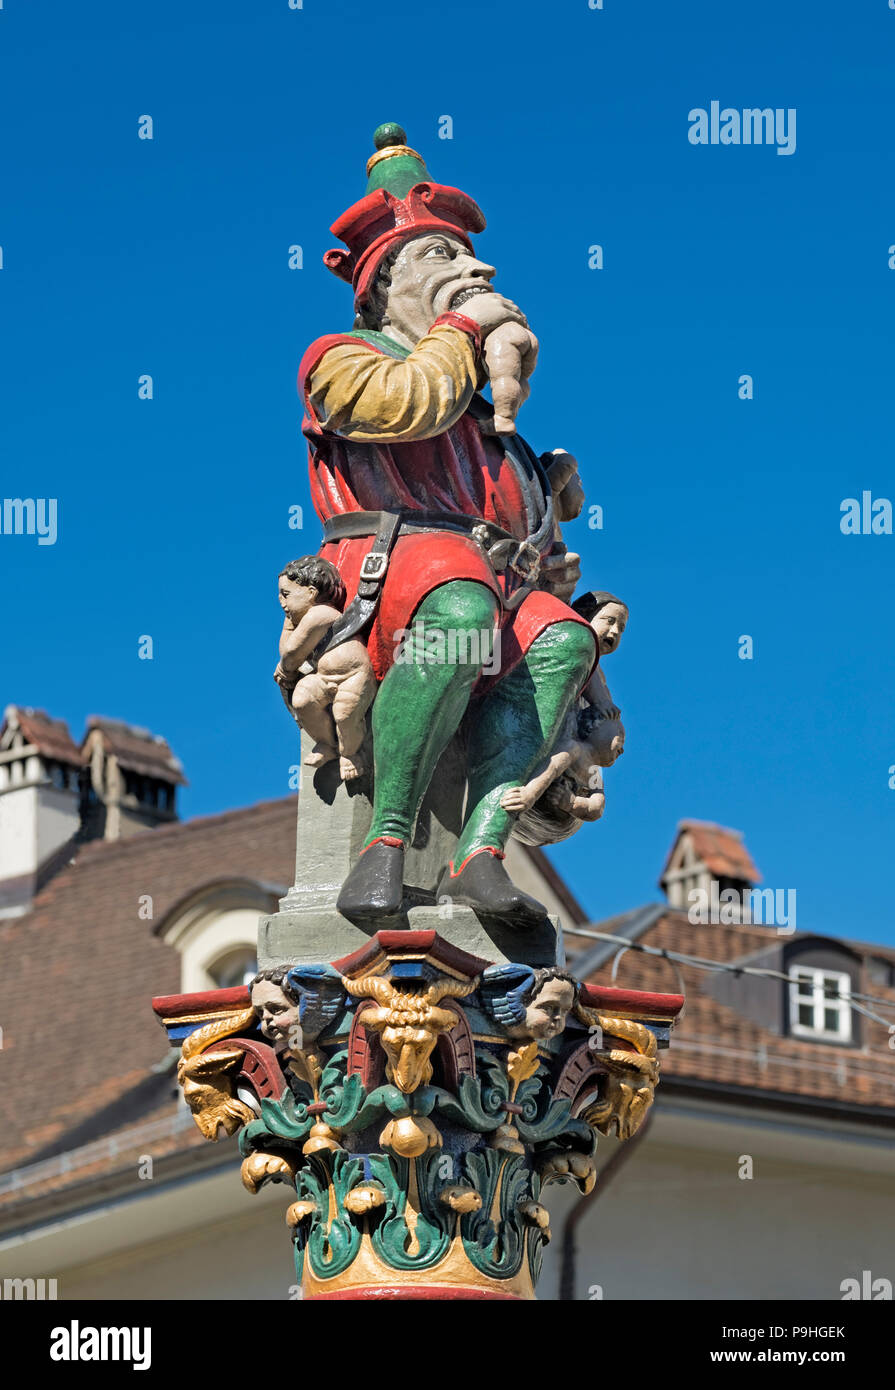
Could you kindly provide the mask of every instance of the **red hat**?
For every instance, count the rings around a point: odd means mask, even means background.
[[[382,259],[395,244],[425,231],[446,231],[459,236],[471,250],[470,233],[482,231],[486,221],[478,205],[460,190],[431,182],[422,157],[407,146],[404,129],[388,122],[373,133],[376,152],[367,163],[368,186],[366,196],[347,210],[329,229],[350,249],[333,249],[324,254],[324,264],[342,279],[354,284],[356,309],[364,304]]]

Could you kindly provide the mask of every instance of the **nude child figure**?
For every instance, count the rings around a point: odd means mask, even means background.
[[[359,639],[350,639],[315,658],[314,653],[341,615],[346,590],[334,565],[316,556],[306,556],[288,564],[278,577],[279,600],[285,616],[279,644],[280,659],[274,674],[286,702],[301,728],[314,740],[314,746],[305,763],[316,768],[338,758],[340,777],[347,782],[366,771],[359,754],[365,737],[365,717],[376,692],[376,681],[365,645]]]

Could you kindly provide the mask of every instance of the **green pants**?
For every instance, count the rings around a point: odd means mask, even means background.
[[[504,849],[515,817],[499,805],[504,792],[529,780],[542,758],[551,751],[569,707],[588,677],[596,651],[592,634],[582,624],[570,621],[553,624],[538,637],[520,663],[482,698],[469,701],[484,666],[492,660],[499,604],[489,589],[474,581],[454,580],[433,590],[418,607],[400,658],[385,676],[373,706],[375,785],[373,820],[367,842],[388,836],[409,844],[416,816],[438,760],[469,707],[468,794],[467,813],[455,856],[457,866],[478,848]]]

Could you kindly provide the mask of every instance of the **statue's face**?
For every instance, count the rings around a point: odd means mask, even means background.
[[[536,1040],[545,1040],[558,1035],[565,1027],[567,1016],[574,1004],[574,989],[570,982],[561,978],[546,980],[526,1008],[524,1031],[525,1035]]]
[[[438,232],[422,234],[406,241],[390,270],[391,284],[387,294],[386,315],[389,325],[414,344],[426,334],[437,317],[452,309],[462,311],[462,303],[474,293],[490,292],[490,281],[496,273],[495,268],[477,259],[458,236]]]
[[[278,585],[279,601],[284,611],[294,624],[298,623],[318,601],[318,592],[315,588],[298,584],[284,575],[279,575]]]
[[[291,1030],[297,1028],[299,1021],[299,1005],[293,1002],[286,996],[281,987],[271,981],[263,980],[253,985],[251,997],[253,1006],[259,1016],[259,1025],[262,1033],[274,1046],[285,1047],[288,1043]]]
[[[600,609],[592,621],[591,626],[597,637],[601,656],[611,653],[617,649],[626,626],[628,615],[627,611],[621,604],[609,603]]]

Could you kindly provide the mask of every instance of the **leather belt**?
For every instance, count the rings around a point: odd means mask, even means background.
[[[499,572],[509,568],[526,580],[534,582],[540,567],[540,551],[528,541],[521,542],[496,524],[477,517],[455,513],[415,509],[396,512],[378,511],[353,512],[327,519],[324,523],[324,543],[371,535],[377,537],[362,566],[361,579],[383,579],[388,561],[380,561],[381,546],[377,543],[396,519],[397,527],[385,551],[386,558],[399,534],[411,534],[440,530],[453,530],[470,536],[486,551],[494,569]]]
[[[495,572],[510,570],[523,580],[522,587],[504,601],[506,607],[516,608],[536,582],[540,565],[540,550],[528,541],[520,541],[494,523],[458,513],[414,509],[394,511],[359,511],[332,517],[324,521],[324,544],[366,536],[374,537],[362,564],[356,596],[308,659],[315,664],[321,655],[353,637],[367,626],[377,608],[392,549],[399,535],[445,530],[454,531],[470,536],[485,552]]]
[[[501,536],[508,536],[508,533],[482,519],[458,513],[416,509],[399,509],[395,511],[357,511],[331,517],[324,522],[324,542],[378,534],[387,518],[398,517],[403,531],[418,531],[441,529],[452,529],[468,533],[477,525],[487,526]]]
[[[357,513],[330,519],[336,523],[362,517],[370,518],[364,529],[353,533],[357,535],[374,535],[373,543],[362,563],[356,595],[341,616],[313,651],[309,659],[314,666],[323,654],[355,636],[365,628],[373,617],[378,606],[382,585],[388,566],[390,554],[401,525],[402,516],[400,512]],[[324,523],[324,542],[337,538],[329,534],[330,520]],[[347,538],[343,532],[337,539]]]

